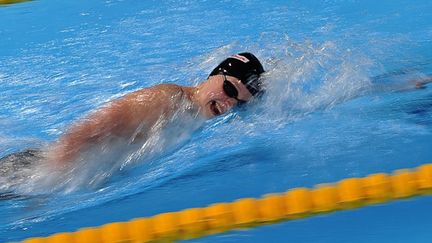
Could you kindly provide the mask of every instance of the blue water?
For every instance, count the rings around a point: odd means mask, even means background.
[[[40,186],[25,182],[18,186],[6,183],[0,186],[23,196],[0,201],[0,242],[17,240],[108,223],[233,200],[244,197],[257,197],[265,193],[282,192],[291,188],[335,181],[345,178],[414,167],[432,160],[432,84],[420,90],[412,89],[411,81],[432,75],[432,4],[428,1],[248,1],[68,1],[45,0],[0,7],[0,156],[30,147],[41,146],[59,137],[69,124],[105,102],[137,89],[164,82],[192,85],[199,83],[218,62],[228,55],[245,50],[253,52],[262,60],[267,72],[268,91],[261,101],[244,110],[234,112],[208,122],[189,139],[150,161],[146,159],[107,176],[99,171],[93,176],[104,178],[100,183],[91,183],[91,177],[77,176],[60,187],[56,183]],[[413,199],[263,227],[246,231],[240,231],[194,240],[200,242],[428,242],[432,235],[431,197]]]

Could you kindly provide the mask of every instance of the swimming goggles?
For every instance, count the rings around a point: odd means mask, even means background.
[[[231,98],[233,98],[237,101],[237,105],[242,105],[248,102],[237,98],[239,93],[237,88],[228,80],[227,79],[226,75],[222,73],[222,74],[224,78],[223,86],[223,90],[226,95]]]

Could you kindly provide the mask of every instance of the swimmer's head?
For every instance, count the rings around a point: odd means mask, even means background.
[[[264,71],[263,67],[257,58],[252,53],[240,53],[227,58],[221,62],[210,74],[207,80],[198,86],[198,91],[197,96],[198,102],[203,109],[204,113],[207,117],[212,117],[220,115],[228,111],[237,105],[249,102],[254,96],[257,96],[264,92],[260,77]]]
[[[252,95],[256,96],[263,92],[263,87],[260,78],[261,74],[264,73],[264,69],[258,58],[251,53],[244,52],[246,53],[240,53],[227,58],[223,61],[210,73],[209,77],[220,74],[225,74],[225,75],[234,77],[240,80],[245,86]]]

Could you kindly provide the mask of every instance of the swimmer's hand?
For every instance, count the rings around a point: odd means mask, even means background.
[[[427,84],[432,82],[432,77],[427,77],[427,78],[415,80],[411,81],[415,84],[415,88],[418,89],[425,89]]]

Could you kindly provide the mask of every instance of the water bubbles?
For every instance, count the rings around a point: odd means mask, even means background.
[[[370,59],[360,51],[347,48],[339,42],[328,40],[321,42],[316,42],[309,40],[295,40],[286,34],[269,32],[261,34],[259,42],[242,44],[232,43],[221,47],[206,55],[201,59],[197,58],[198,66],[203,69],[210,70],[222,60],[228,56],[241,51],[249,51],[257,55],[263,64],[266,70],[263,78],[266,89],[265,95],[248,110],[253,118],[250,123],[257,123],[266,127],[270,124],[275,127],[281,127],[301,117],[317,110],[328,109],[339,103],[360,96],[369,90],[371,85],[369,77],[375,61]]]

